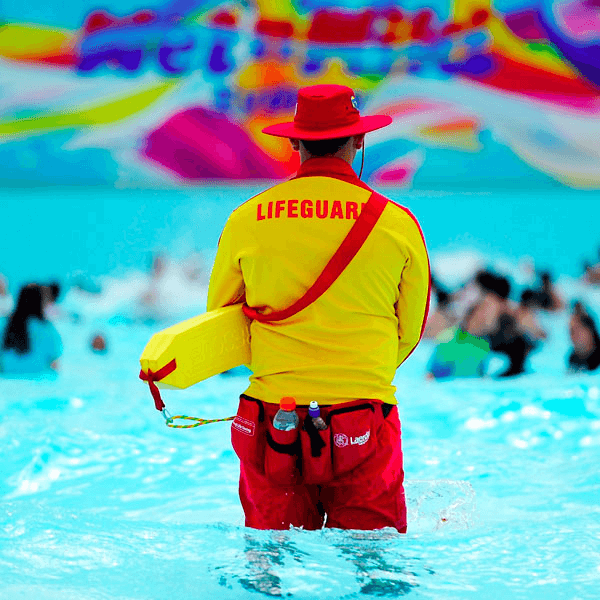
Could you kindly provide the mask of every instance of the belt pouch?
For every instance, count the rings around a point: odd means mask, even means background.
[[[265,475],[274,483],[281,485],[293,485],[298,483],[299,477],[298,465],[300,458],[300,445],[298,439],[299,432],[298,428],[288,431],[284,431],[276,429],[271,422],[267,422],[266,441],[264,463]]]
[[[331,429],[333,473],[336,478],[351,471],[355,472],[363,466],[376,454],[376,435],[379,425],[383,423],[383,416],[381,410],[375,410],[375,405],[368,403],[361,404],[332,410],[327,416],[327,421]]]
[[[305,484],[320,484],[329,482],[332,478],[333,473],[331,451],[331,429],[319,430],[314,425],[310,416],[307,416],[304,421],[304,425],[300,433],[300,438],[302,453],[302,477]]]
[[[265,432],[265,420],[264,409],[261,403],[257,400],[252,400],[242,396],[240,402],[237,414],[232,423],[231,428],[231,439],[234,450],[242,463],[252,466],[262,473],[264,472]]]

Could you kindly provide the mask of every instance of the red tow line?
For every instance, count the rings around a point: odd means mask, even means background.
[[[155,382],[160,381],[173,372],[176,368],[176,360],[174,359],[166,365],[154,373],[150,368],[146,373],[142,368],[140,371],[139,378],[144,381],[148,382],[152,396],[154,400],[156,409],[161,412],[165,409],[165,405],[161,397],[160,392]]]

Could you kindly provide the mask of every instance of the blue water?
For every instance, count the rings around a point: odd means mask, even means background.
[[[15,292],[20,282],[33,278],[54,277],[62,279],[65,274],[80,270],[93,274],[101,274],[147,268],[149,252],[166,248],[178,258],[193,250],[205,251],[210,260],[228,215],[237,206],[267,186],[256,185],[252,187],[195,187],[166,190],[121,190],[77,187],[0,189],[0,204],[4,224],[0,238],[0,271],[8,277]],[[383,187],[382,192],[409,208],[420,220],[431,255],[465,248],[476,250],[484,255],[515,260],[525,255],[531,256],[541,268],[550,268],[555,274],[580,275],[582,259],[595,260],[600,242],[600,192],[565,189],[522,191],[518,190],[473,192],[405,192]]]
[[[167,320],[156,323],[133,307],[150,251],[159,247],[180,258],[197,247],[209,258],[228,211],[251,190],[206,189],[199,191],[1,190],[6,227],[0,242],[0,270],[9,277],[13,291],[18,281],[82,271],[98,275],[106,293],[98,298],[66,292],[56,322],[66,347],[60,376],[54,380],[0,379],[0,599],[49,600],[243,598],[273,597],[350,599],[405,596],[440,599],[596,599],[600,580],[600,375],[565,376],[568,314],[541,315],[550,339],[531,359],[531,374],[505,382],[492,379],[430,382],[422,378],[433,344],[425,340],[399,371],[395,380],[403,428],[409,514],[409,533],[332,531],[260,532],[245,528],[237,494],[238,462],[230,444],[228,423],[217,423],[190,430],[168,429],[154,407],[146,386],[137,379],[139,355],[151,334],[184,315],[203,310],[206,273]],[[455,276],[464,268],[462,250],[474,251],[506,265],[526,254],[554,268],[565,299],[582,296],[598,313],[600,296],[577,282],[579,255],[595,255],[599,211],[590,195],[570,192],[570,199],[497,193],[473,196],[420,194],[406,202],[421,221],[435,262],[437,256],[455,256]],[[188,390],[162,392],[170,411],[209,418],[231,416],[247,379],[240,373],[215,377]],[[98,330],[106,335],[109,352],[100,356],[89,351],[90,336]]]

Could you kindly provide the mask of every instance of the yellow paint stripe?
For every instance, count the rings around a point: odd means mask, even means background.
[[[421,130],[416,138],[431,146],[446,148],[451,148],[465,151],[474,152],[480,151],[483,147],[475,133],[463,132],[449,133],[451,132],[438,133],[426,130]]]
[[[0,57],[17,59],[34,55],[39,56],[58,53],[69,47],[74,43],[75,37],[72,32],[62,29],[26,24],[8,24],[0,27]]]
[[[147,108],[176,85],[178,81],[168,81],[160,84],[151,86],[135,94],[121,97],[103,104],[96,104],[70,112],[55,112],[16,120],[0,121],[0,136],[17,136],[22,134],[69,128],[111,124],[124,119]]]

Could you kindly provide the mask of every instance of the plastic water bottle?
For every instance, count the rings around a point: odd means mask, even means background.
[[[280,401],[280,408],[273,418],[273,428],[284,431],[289,431],[297,428],[299,424],[299,418],[295,409],[296,407],[296,402],[294,397],[283,397]]]
[[[311,418],[314,425],[317,430],[325,430],[327,427],[327,425],[323,418],[320,415],[320,410],[317,401],[312,400],[309,405],[308,413]]]

